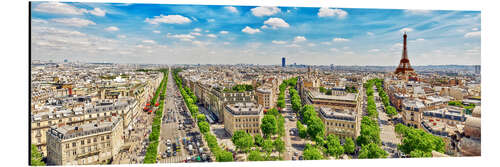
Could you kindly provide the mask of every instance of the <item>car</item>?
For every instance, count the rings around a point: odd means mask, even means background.
[[[294,156],[298,156],[298,152],[294,152]]]
[[[171,140],[169,138],[167,141],[167,145],[171,145]]]
[[[292,160],[294,160],[295,162],[296,158],[295,156],[294,156],[292,156]]]
[[[177,152],[175,150],[173,153],[173,156],[176,156],[177,154]]]
[[[171,153],[169,152],[167,152],[167,157],[171,157]]]
[[[299,156],[299,160],[303,160],[303,156]]]
[[[162,156],[163,159],[167,158],[167,154],[165,153],[163,153]]]

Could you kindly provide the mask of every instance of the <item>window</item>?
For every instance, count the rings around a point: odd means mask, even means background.
[[[87,143],[90,144],[91,143],[91,139],[89,139],[91,138],[87,139]]]
[[[96,136],[93,140],[93,142],[97,142],[97,138]]]
[[[51,125],[52,123],[52,121],[48,121],[48,124]]]
[[[72,147],[76,147],[76,142],[73,142],[72,145]]]
[[[85,143],[85,141],[83,140],[81,140],[81,145],[84,145]]]
[[[69,144],[66,144],[66,147],[64,148],[68,149],[69,148]],[[68,153],[69,153],[69,152],[68,151]]]
[[[38,121],[37,126],[38,127],[40,127],[40,123]]]
[[[101,141],[104,141],[104,136],[101,136]]]
[[[107,134],[106,139],[109,139],[111,137],[108,135]]]

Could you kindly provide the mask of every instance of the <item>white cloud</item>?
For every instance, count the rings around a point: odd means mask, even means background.
[[[201,32],[203,30],[200,28],[196,28],[192,30],[196,32]]]
[[[153,40],[143,40],[142,43],[149,44],[155,44],[157,43]]]
[[[335,52],[339,51],[337,48],[332,48],[329,50]]]
[[[184,24],[189,23],[192,21],[188,18],[180,15],[170,15],[164,16],[166,15],[162,15],[158,16],[154,16],[154,18],[147,18],[146,17],[145,22],[152,24],[157,24],[161,23],[170,24]]]
[[[208,19],[207,22],[215,22],[215,19]]]
[[[243,30],[242,28],[242,32],[244,32],[248,34],[254,34],[260,32],[262,32],[257,28],[254,29],[248,26],[246,26]]]
[[[315,46],[317,45],[313,43],[309,43],[308,46],[311,47]]]
[[[369,36],[374,36],[374,33],[372,32],[367,32],[366,34]]]
[[[218,37],[214,34],[208,34],[205,36],[212,38],[216,38]]]
[[[475,31],[473,32],[469,32],[464,35],[465,38],[470,38],[481,37],[481,31]]]
[[[48,22],[48,21],[41,19],[31,19],[31,22],[34,23],[38,23],[47,24]]]
[[[51,21],[58,23],[64,24],[69,26],[82,27],[90,25],[97,25],[94,22],[89,20],[77,18],[59,18],[55,19],[51,19]]]
[[[379,52],[381,50],[379,49],[373,49],[369,50],[369,52]]]
[[[196,41],[192,41],[193,46],[194,45],[203,46],[208,45],[208,43],[200,42],[202,41],[194,40]]]
[[[472,31],[478,31],[480,29],[478,28],[472,28]]]
[[[341,19],[345,18],[348,14],[347,12],[341,9],[332,9],[325,7],[321,7],[323,8],[320,8],[318,13],[316,14],[320,17],[336,17],[340,19]]]
[[[126,35],[117,35],[117,37],[123,39],[127,37]]]
[[[414,30],[411,28],[403,28],[399,31],[402,32],[411,32]]]
[[[331,42],[321,42],[321,44],[326,45],[331,45]]]
[[[93,8],[95,9],[88,12],[91,14],[97,16],[104,16],[106,15],[106,11],[99,8]]]
[[[73,6],[65,3],[55,2],[45,2],[47,3],[42,3],[35,7],[34,10],[35,11],[47,13],[65,14],[74,15],[81,15],[87,12],[85,9],[80,9]]]
[[[257,8],[252,8],[251,11],[253,15],[259,17],[266,16],[270,16],[275,14],[279,12],[281,12],[281,10],[279,8],[275,7],[255,7]]]
[[[106,15],[106,11],[102,9],[98,8],[94,8],[93,10],[81,9],[66,3],[56,2],[46,2],[40,4],[34,8],[34,11],[42,12],[47,13],[63,14],[70,15],[82,15],[86,13],[89,13],[96,16],[104,16]]]
[[[286,47],[290,47],[295,48],[300,47],[300,45],[296,44],[289,44],[291,45],[286,45]]]
[[[406,15],[407,14],[414,15],[424,15],[431,14],[432,11],[430,10],[414,9],[407,9],[409,10],[405,10]]]
[[[297,36],[294,38],[294,42],[298,43],[296,42],[302,42],[308,40],[303,36]]]
[[[161,32],[157,30],[154,30],[153,33],[160,34]]]
[[[169,33],[168,35],[167,33],[167,38],[174,38],[178,39],[182,41],[191,41],[196,38],[196,37],[189,34],[178,34],[172,35]]]
[[[283,41],[273,40],[272,43],[275,44],[281,45],[286,44],[288,43],[285,41]]]
[[[195,32],[191,32],[190,35],[201,36],[201,33]]]
[[[218,33],[223,34],[228,34],[230,32],[226,31],[221,31]]]
[[[402,49],[403,45],[402,43],[396,43],[392,45],[391,50],[397,50]]]
[[[415,40],[416,42],[425,41],[425,39],[421,38],[419,38]]]
[[[104,30],[111,32],[120,30],[119,29],[119,28],[114,26],[109,26],[111,27],[108,27]]]
[[[238,13],[238,9],[232,6],[227,6],[223,8],[225,8],[225,9],[233,13]]]
[[[335,42],[346,42],[351,41],[349,39],[341,38],[333,38],[332,41]]]
[[[282,19],[280,18],[270,18],[264,22],[264,24],[269,26],[274,29],[281,28],[288,28],[289,26],[289,24]]]
[[[223,42],[224,45],[229,45],[231,43],[229,42]]]

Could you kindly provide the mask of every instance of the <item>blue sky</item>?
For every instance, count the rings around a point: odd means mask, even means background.
[[[446,11],[334,8],[274,7],[240,6],[173,5],[159,4],[76,3],[40,2],[32,2],[31,33],[32,59],[61,61],[65,59],[72,61],[94,62],[188,64],[235,64],[239,63],[262,64],[281,64],[281,57],[287,57],[287,63],[329,65],[397,65],[401,56],[403,31],[408,33],[408,54],[413,65],[480,64],[481,19],[480,11]]]

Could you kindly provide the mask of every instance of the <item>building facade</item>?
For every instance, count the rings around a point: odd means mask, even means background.
[[[225,105],[224,121],[224,129],[232,136],[236,130],[242,130],[252,135],[261,134],[260,126],[263,115],[263,108],[261,105],[254,103],[237,103],[233,104]]]
[[[105,163],[113,158],[119,151],[124,142],[123,132],[122,119],[118,117],[113,117],[106,120],[97,121],[77,126],[71,126],[67,125],[55,128],[56,127],[52,127],[47,132],[47,165],[80,165]]]

